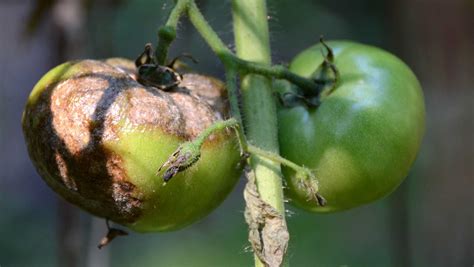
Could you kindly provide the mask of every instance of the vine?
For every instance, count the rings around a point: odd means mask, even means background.
[[[323,206],[325,201],[318,193],[318,187],[313,172],[309,169],[282,158],[278,152],[276,109],[270,78],[284,79],[296,85],[307,95],[319,95],[321,88],[315,81],[302,77],[291,72],[285,66],[271,64],[265,0],[233,0],[232,10],[237,51],[237,55],[233,54],[225,45],[203,16],[193,0],[177,0],[164,26],[159,29],[155,59],[158,64],[162,65],[166,64],[169,47],[175,38],[178,21],[182,15],[186,15],[208,45],[225,66],[226,82],[232,117],[231,119],[217,122],[201,133],[195,140],[182,144],[158,170],[165,169],[162,179],[166,182],[179,172],[187,168],[199,160],[201,147],[206,138],[214,132],[230,127],[235,129],[239,142],[242,156],[249,156],[248,161],[250,168],[247,173],[249,179],[244,194],[246,202],[246,220],[249,225],[249,238],[256,256],[256,266],[279,266],[283,263],[289,237],[285,221],[282,180],[280,170],[280,163],[294,170],[302,185],[307,189],[309,196]],[[238,99],[240,93],[236,78],[240,75],[243,113],[245,117],[245,126]]]

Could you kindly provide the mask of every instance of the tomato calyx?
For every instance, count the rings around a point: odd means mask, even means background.
[[[327,45],[321,36],[320,41],[326,50],[326,54],[322,49],[321,52],[323,56],[323,61],[310,77],[317,85],[316,90],[310,92],[301,90],[295,86],[287,86],[288,89],[280,93],[279,100],[284,107],[293,107],[303,105],[315,108],[321,104],[321,98],[325,97],[332,93],[337,86],[340,79],[339,71],[334,62],[334,54],[331,48]]]
[[[297,182],[299,189],[306,193],[306,197],[308,202],[313,202],[322,207],[324,207],[327,203],[326,199],[319,193],[319,184],[313,172],[309,169],[303,168],[304,171],[299,171],[295,173],[295,179],[299,181]]]
[[[329,95],[336,87],[340,79],[339,71],[336,66],[334,62],[334,54],[332,49],[327,45],[322,37],[320,37],[320,42],[326,50],[326,54],[321,50],[322,55],[323,53],[323,61],[316,71],[310,76],[314,77],[313,81],[319,85],[319,89],[318,94],[320,97]]]
[[[303,95],[305,94],[300,94],[294,89],[292,89],[292,90],[280,93],[278,98],[280,103],[283,107],[290,108],[292,107],[304,105],[304,106],[316,108],[317,107],[321,104],[319,96],[314,96],[310,97]]]
[[[139,55],[135,61],[135,65],[137,69],[137,79],[140,84],[147,86],[151,86],[157,88],[161,90],[167,91],[171,90],[180,84],[183,79],[183,77],[179,72],[175,70],[175,65],[180,58],[184,57],[189,58],[195,63],[198,63],[191,55],[185,54],[180,55],[173,59],[168,65],[164,66],[158,64],[153,56],[153,49],[151,44],[147,43],[145,46],[144,51]]]
[[[227,128],[234,128],[239,127],[239,123],[234,117],[224,121],[218,121],[208,127],[203,131],[194,139],[191,141],[186,142],[180,145],[167,160],[162,166],[160,166],[157,172],[158,176],[162,169],[166,169],[162,177],[165,184],[178,173],[185,170],[193,165],[200,159],[201,155],[201,149],[206,139],[208,139],[210,135],[219,131],[225,130]],[[249,156],[243,152],[242,144],[240,144],[241,148],[241,159]]]
[[[166,168],[165,173],[164,171],[163,177],[164,183],[166,183],[177,174],[191,166],[198,161],[201,155],[200,148],[201,144],[196,144],[192,142],[186,142],[179,146],[178,148],[158,170],[158,174],[162,169]]]

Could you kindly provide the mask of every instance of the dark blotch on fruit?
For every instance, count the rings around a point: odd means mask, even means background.
[[[37,98],[31,96],[26,106],[23,118],[23,129],[30,156],[38,171],[45,181],[57,192],[68,201],[96,215],[123,224],[133,223],[140,217],[145,199],[142,193],[129,179],[120,155],[107,148],[107,143],[116,142],[125,125],[132,128],[139,127],[143,130],[159,129],[168,134],[187,141],[192,139],[222,115],[210,106],[216,106],[220,112],[227,110],[218,98],[225,93],[222,83],[208,78],[209,82],[219,86],[201,96],[195,89],[203,90],[196,81],[189,81],[170,92],[163,92],[152,87],[144,87],[135,80],[135,74],[130,61],[119,59],[110,59],[105,61],[86,60],[69,63],[52,72],[55,76],[39,82],[41,87],[36,91]],[[213,135],[208,139],[209,144],[218,141],[224,135]]]

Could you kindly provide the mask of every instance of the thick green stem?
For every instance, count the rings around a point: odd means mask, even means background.
[[[250,163],[256,178],[256,183],[261,200],[270,205],[281,214],[284,220],[280,222],[286,233],[286,223],[284,219],[284,206],[280,163],[295,170],[300,178],[302,186],[308,189],[309,196],[316,196],[317,200],[323,204],[323,199],[317,193],[317,184],[312,183],[314,176],[311,170],[297,165],[281,157],[278,152],[276,108],[271,85],[271,78],[285,79],[300,87],[304,91],[314,94],[318,92],[318,85],[313,81],[292,73],[283,66],[271,66],[271,64],[265,0],[233,0],[234,29],[237,51],[237,57],[231,52],[212,29],[198,9],[193,0],[177,0],[176,5],[171,14],[166,25],[159,30],[160,41],[157,50],[158,64],[164,64],[169,46],[174,38],[178,19],[183,12],[187,13],[190,20],[207,43],[225,65],[228,93],[233,119],[212,126],[201,134],[197,139],[182,146],[175,152],[165,165],[173,166],[179,163],[177,168],[172,168],[172,175],[178,171],[180,166],[184,168],[191,165],[199,156],[199,147],[212,132],[227,127],[233,127],[237,132],[242,151],[251,154]],[[238,73],[242,75],[241,83],[244,117],[241,116],[239,102],[239,92],[236,79]],[[242,121],[243,122],[248,134],[244,135]],[[264,265],[256,258],[256,266]],[[254,146],[247,143],[248,139],[259,147]],[[286,242],[280,247],[286,251]],[[183,155],[194,155],[198,157],[183,157]],[[171,177],[166,172],[163,178]]]
[[[264,149],[275,153],[279,152],[277,133],[277,122],[275,101],[272,94],[271,81],[266,77],[253,74],[247,74],[241,78],[241,86],[243,103],[244,119],[248,139],[251,143],[255,144]],[[234,30],[237,54],[242,59],[267,65],[271,64],[266,6],[265,0],[232,0],[232,11],[234,22]],[[281,175],[280,170],[280,164],[257,155],[252,155],[250,159],[251,166],[255,174],[257,186],[261,199],[273,207],[284,217],[284,204]],[[256,266],[263,266],[263,265],[256,256]]]
[[[242,77],[241,87],[243,100],[244,119],[248,139],[253,143],[266,150],[278,153],[277,126],[276,110],[275,101],[272,94],[270,80],[265,77],[253,74],[249,74]],[[233,0],[234,29],[237,52],[238,56],[245,60],[255,61],[264,64],[271,64],[265,1],[261,0]],[[283,214],[284,210],[282,188],[279,164],[267,160],[257,156],[251,160],[253,168],[255,169],[257,177],[257,185],[262,198]]]

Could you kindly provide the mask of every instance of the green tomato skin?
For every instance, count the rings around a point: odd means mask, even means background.
[[[207,215],[221,204],[234,187],[242,171],[238,166],[240,158],[238,151],[238,145],[235,139],[229,139],[204,145],[201,152],[201,156],[198,162],[188,169],[176,175],[165,186],[161,178],[156,174],[157,166],[161,166],[183,141],[178,138],[167,136],[161,132],[125,131],[117,142],[110,143],[106,146],[112,151],[122,156],[131,183],[140,188],[142,194],[147,200],[143,202],[143,211],[141,217],[134,222],[124,224],[135,231],[142,232],[169,231],[179,229],[191,224]]]
[[[208,116],[199,121],[185,121],[176,114],[176,102],[172,100],[170,94],[142,86],[135,81],[131,72],[134,68],[133,62],[123,59],[110,59],[105,61],[84,60],[64,63],[45,74],[32,91],[26,104],[22,120],[24,134],[30,157],[40,175],[52,189],[69,202],[97,216],[110,219],[138,232],[170,231],[182,228],[204,217],[217,207],[232,190],[241,174],[240,157],[236,136],[230,130],[213,134],[203,145],[200,159],[193,166],[179,173],[165,185],[157,170],[182,143],[188,140],[182,127],[193,123],[202,130],[216,119],[209,104],[187,100],[186,105],[196,105],[196,113]],[[134,123],[130,114],[138,110],[132,107],[143,98],[139,105],[157,103],[163,106],[149,106],[140,110],[150,116],[136,114]],[[105,99],[106,91],[117,92],[115,98]],[[102,115],[103,103],[110,103],[108,111]],[[161,122],[153,124],[153,120],[146,121],[152,115],[156,120],[163,118]],[[95,115],[104,117],[103,122],[91,119]],[[178,97],[192,99],[186,94],[174,93]],[[100,101],[84,99],[97,97]],[[101,84],[107,84],[107,90]],[[62,109],[56,107],[61,103]],[[175,127],[175,131],[168,128]]]
[[[320,212],[334,212],[348,209],[372,202],[385,196],[394,191],[407,175],[415,159],[421,143],[425,125],[425,110],[422,90],[417,79],[410,69],[399,59],[386,51],[366,45],[344,41],[326,42],[333,50],[335,57],[335,64],[340,73],[340,81],[334,91],[329,95],[322,98],[322,104],[317,108],[309,108],[301,106],[280,109],[278,114],[280,147],[282,156],[296,163],[313,169],[319,184],[319,192],[327,201],[327,205],[323,207],[318,206],[315,201],[310,200],[294,178],[294,172],[287,168],[282,168],[287,183],[286,194],[290,199],[290,203],[309,211]],[[322,46],[318,44],[303,51],[291,62],[290,71],[309,78],[322,62]]]

